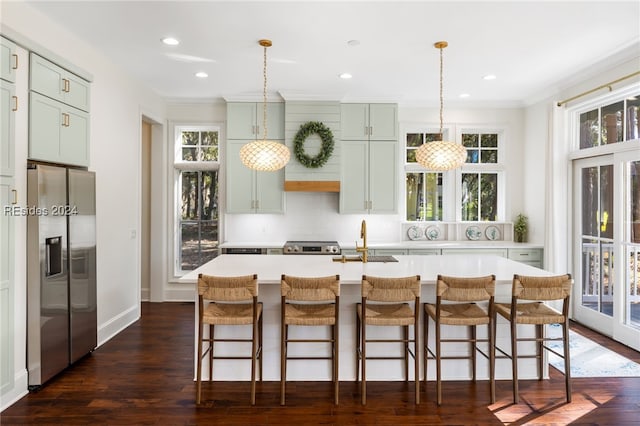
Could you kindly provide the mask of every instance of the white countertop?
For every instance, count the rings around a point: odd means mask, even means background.
[[[363,274],[392,277],[408,276],[419,274],[423,284],[434,284],[438,274],[454,276],[479,276],[495,274],[497,283],[511,283],[514,274],[541,276],[553,275],[550,272],[495,255],[465,254],[463,255],[431,256],[416,255],[394,256],[399,261],[390,263],[374,262],[365,263],[357,262],[340,263],[332,261],[333,256],[325,255],[222,255],[183,276],[179,281],[186,283],[195,283],[199,273],[211,275],[227,276],[257,274],[260,284],[279,284],[282,274],[301,276],[326,276],[338,274],[343,284],[360,284]]]

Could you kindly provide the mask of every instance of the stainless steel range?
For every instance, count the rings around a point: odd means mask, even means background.
[[[340,247],[337,241],[287,241],[283,247],[283,254],[325,254],[334,255],[342,253]]]

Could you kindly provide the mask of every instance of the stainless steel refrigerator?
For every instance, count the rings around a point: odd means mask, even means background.
[[[40,386],[70,365],[95,349],[97,341],[96,287],[95,172],[58,166],[30,163],[28,167],[27,208],[27,315],[28,323],[27,344],[28,385],[32,390]]]

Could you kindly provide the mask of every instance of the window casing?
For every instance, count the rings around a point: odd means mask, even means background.
[[[405,221],[495,221],[504,220],[505,210],[504,183],[504,129],[486,128],[473,128],[461,127],[456,134],[456,140],[461,141],[467,150],[467,161],[460,169],[444,172],[427,171],[415,161],[415,150],[424,143],[437,139],[439,129],[416,126],[404,132],[405,142]],[[447,135],[453,133],[450,127],[444,130],[444,139],[451,140]]]
[[[220,128],[216,126],[180,126],[175,126],[174,153],[175,187],[174,209],[175,215],[175,274],[179,275],[196,268],[217,256],[218,249],[219,197],[219,154]]]

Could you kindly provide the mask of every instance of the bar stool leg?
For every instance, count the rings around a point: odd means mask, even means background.
[[[544,326],[540,324],[535,326],[536,330],[536,337],[537,341],[536,352],[537,360],[538,380],[543,380],[543,367],[544,369],[543,362],[543,338]]]
[[[366,324],[365,307],[363,304],[362,309],[361,333],[362,349],[361,354],[362,370],[361,393],[361,401],[362,405],[366,405]]]
[[[403,328],[404,340],[404,364],[405,382],[407,382],[408,384],[409,378],[409,326],[404,326]]]
[[[258,345],[259,355],[259,370],[260,372],[259,379],[261,383],[263,380],[263,318],[262,314],[258,320],[258,327],[259,327],[258,331],[259,335],[258,339],[259,343]]]
[[[571,375],[570,363],[569,346],[569,331],[568,320],[565,319],[565,321],[563,324],[563,341],[564,353],[565,375],[566,397],[567,402],[570,403],[572,400]]]
[[[254,321],[252,329],[252,340],[251,373],[251,406],[255,405],[256,401],[256,362],[257,350],[258,332],[258,328],[257,321]]]
[[[472,374],[472,378],[475,383],[476,381],[476,360],[477,330],[476,326],[470,326],[471,339],[470,346],[471,352]]]
[[[339,325],[336,321],[336,323],[333,327],[333,357],[334,395],[334,402],[337,406],[339,402]]]
[[[488,338],[489,348],[488,346],[489,356],[489,364],[490,398],[491,404],[494,404],[496,399],[495,392],[495,335],[494,328],[495,320],[494,316],[490,312],[490,322],[487,327]]]
[[[356,343],[355,347],[356,347],[355,353],[356,367],[356,382],[360,381],[360,362],[362,350],[361,345],[361,330],[360,317],[358,314],[356,308]]]
[[[435,341],[436,349],[436,372],[437,404],[440,407],[442,398],[441,383],[441,326],[439,322],[435,319],[435,335],[436,343]]]
[[[418,324],[420,320],[417,318],[414,325],[414,370],[415,392],[416,404],[420,404],[420,374],[419,370],[420,366],[419,345],[419,328]],[[416,312],[418,312],[419,306],[416,306]]]
[[[209,329],[210,342],[209,343],[209,382],[213,381],[213,366],[214,338],[214,325],[210,324]]]
[[[201,390],[202,356],[202,346],[203,330],[203,326],[202,321],[199,321],[198,330],[198,354],[196,380],[197,380],[196,387],[196,404],[200,404],[201,400]]]
[[[514,404],[519,404],[518,381],[518,374],[517,341],[517,325],[514,318],[511,321],[511,338],[512,374],[513,398]],[[515,311],[510,314],[515,316]]]
[[[429,332],[428,334],[429,324],[429,316],[425,311],[423,314],[423,340],[424,338],[423,345],[423,360],[424,364],[423,369],[423,379],[425,383],[425,393],[427,389],[428,352],[428,338]]]
[[[287,348],[288,326],[284,322],[284,318],[283,318],[281,330],[281,372],[280,395],[280,404],[285,406],[286,382],[286,377],[287,355]]]

